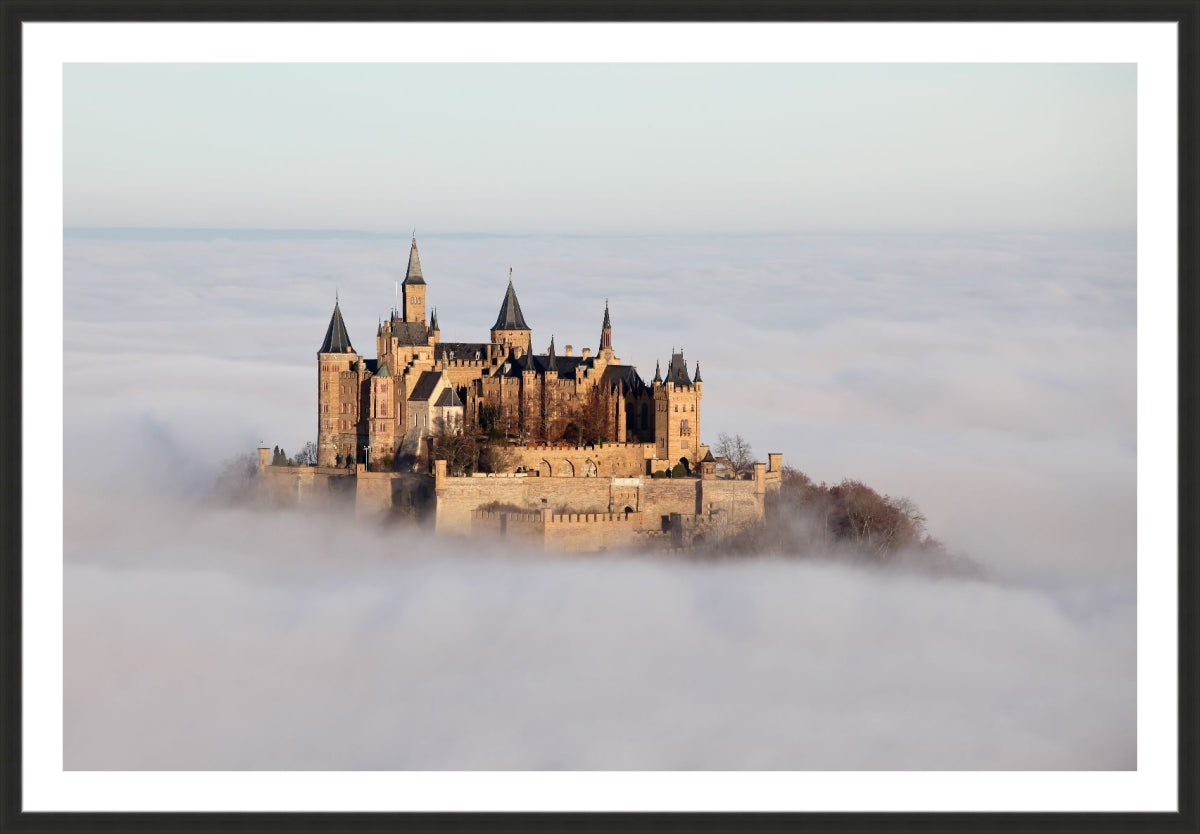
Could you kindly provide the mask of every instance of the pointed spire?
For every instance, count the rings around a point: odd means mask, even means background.
[[[435,307],[432,313],[431,318],[431,322],[429,328],[430,332],[439,331],[439,328],[437,316],[437,311]]]
[[[325,338],[319,351],[321,353],[353,353],[354,350],[350,342],[340,309],[340,302],[335,290],[335,306]]]
[[[496,322],[491,329],[495,330],[530,330],[524,319],[519,303],[516,296],[510,268],[509,282]]]
[[[546,366],[546,371],[557,371],[555,356],[555,348],[554,337],[552,336],[548,352],[548,358]]]
[[[612,330],[608,304],[608,300],[606,298],[599,349],[601,351],[607,350],[611,351],[612,347]]]
[[[700,374],[700,365],[697,360],[695,373],[693,378],[693,382],[703,382]]]
[[[656,359],[656,368],[655,375],[652,381],[660,383],[663,381],[661,375],[660,362]]]
[[[423,278],[415,236],[415,226],[410,251],[409,260],[405,279],[403,283],[406,285],[422,285],[426,283]]]

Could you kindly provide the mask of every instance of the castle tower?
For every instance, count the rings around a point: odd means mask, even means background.
[[[390,369],[385,362],[380,362],[377,372],[370,378],[370,410],[368,428],[371,464],[377,466],[394,457],[403,426],[403,399],[398,395],[399,387],[391,377]]]
[[[335,305],[325,338],[318,352],[318,466],[335,466],[339,454],[343,461],[358,448],[359,411],[360,401],[359,358],[350,341],[340,309],[340,303],[335,297]]]
[[[531,352],[531,331],[524,319],[512,282],[512,271],[510,267],[509,283],[497,319],[491,330],[491,341],[495,344],[503,344],[508,351],[518,347],[527,353]]]
[[[403,286],[403,321],[408,322],[425,323],[426,284],[423,278],[415,236],[414,232],[410,249],[409,261]]]
[[[699,379],[693,380],[689,375],[682,351],[672,352],[665,379],[661,379],[658,367],[652,384],[655,407],[654,429],[657,459],[668,461],[671,466],[683,461],[689,470],[694,470],[699,457],[702,383]]]

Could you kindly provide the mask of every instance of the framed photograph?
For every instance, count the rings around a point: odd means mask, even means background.
[[[738,826],[1128,827],[1195,830],[1195,567],[1191,564],[1194,337],[1179,325],[1194,308],[1195,229],[1195,5],[1078,3],[1029,16],[1030,6],[802,6],[786,21],[759,7],[733,22],[708,9],[641,10],[618,22],[531,8],[523,21],[428,8],[5,4],[5,185],[9,408],[5,593],[5,822],[13,830],[101,825],[335,827],[436,824],[548,827],[593,824]]]

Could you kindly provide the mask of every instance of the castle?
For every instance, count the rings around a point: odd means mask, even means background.
[[[403,284],[402,307],[377,325],[375,359],[362,358],[353,348],[337,300],[318,356],[318,466],[346,465],[361,460],[391,469],[397,459],[420,462],[428,459],[431,435],[466,425],[517,442],[652,443],[659,468],[681,464],[689,473],[704,454],[699,444],[702,384],[699,363],[691,376],[681,352],[673,352],[664,378],[659,367],[648,385],[633,366],[622,364],[613,347],[613,330],[606,300],[596,353],[585,347],[577,357],[569,345],[562,356],[556,353],[553,337],[545,354],[533,353],[532,332],[523,315],[511,276],[487,343],[442,341],[436,310],[427,318],[427,290],[414,234]],[[589,468],[585,475],[601,474]]]
[[[610,310],[605,302],[597,350],[556,352],[553,337],[543,355],[532,350],[532,331],[522,314],[511,273],[488,343],[442,341],[436,310],[427,316],[427,290],[414,234],[410,248],[401,305],[377,324],[375,360],[363,357],[353,348],[337,299],[318,356],[318,441],[315,467],[269,466],[269,448],[258,449],[262,490],[276,502],[302,503],[351,496],[358,515],[393,514],[402,507],[442,532],[486,534],[552,549],[593,550],[625,546],[686,547],[709,535],[729,534],[763,517],[766,493],[779,489],[783,456],[774,453],[743,476],[727,471],[700,440],[702,381],[698,362],[690,374],[682,352],[672,351],[665,375],[658,364],[650,384],[615,355]],[[456,437],[489,437],[491,446],[503,450],[477,471],[478,460],[450,462],[444,446]]]

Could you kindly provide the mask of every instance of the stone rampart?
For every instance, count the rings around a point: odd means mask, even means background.
[[[276,504],[326,504],[339,497],[354,501],[356,514],[362,517],[410,516],[418,521],[432,515],[436,531],[489,536],[523,541],[523,546],[572,551],[652,545],[661,540],[673,546],[690,546],[696,537],[718,538],[738,531],[763,518],[766,492],[779,489],[783,459],[773,453],[769,465],[757,463],[749,479],[618,477],[543,477],[527,472],[448,477],[444,461],[435,461],[435,476],[366,471],[360,464],[353,470],[325,467],[263,467],[260,471],[260,491]],[[629,448],[643,444],[619,444]]]
[[[338,500],[353,500],[355,486],[354,472],[348,469],[304,466],[268,466],[259,469],[258,493],[268,502],[279,505],[322,506]]]
[[[654,456],[654,444],[632,443],[599,443],[580,446],[573,443],[531,443],[524,445],[513,445],[505,448],[511,456],[510,470],[522,469],[544,477],[564,478],[569,477],[632,477],[644,475],[648,472],[647,461]]]

